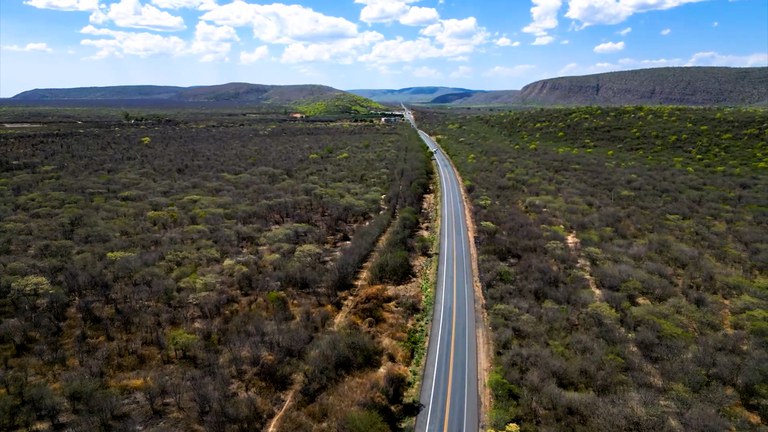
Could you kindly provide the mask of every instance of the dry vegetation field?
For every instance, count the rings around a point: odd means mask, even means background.
[[[380,258],[374,259],[372,282],[405,283],[414,276],[409,259],[429,250],[428,241],[412,239],[423,215],[421,201],[431,182],[431,167],[424,147],[409,127],[347,122],[289,122],[286,113],[209,111],[124,112],[109,110],[2,108],[0,119],[11,126],[0,129],[0,359],[0,429],[56,430],[263,430],[291,397],[277,430],[359,431],[396,430],[415,410],[406,393],[414,378],[408,369],[418,346],[417,316],[422,315],[422,292],[417,288],[403,293],[375,286],[363,293],[368,297],[341,324],[333,321],[381,234],[392,226]],[[35,128],[13,127],[22,122],[42,125]]]
[[[768,417],[768,115],[764,110],[647,107],[589,108],[545,109],[490,115],[425,114],[419,123],[447,150],[465,179],[478,229],[479,267],[493,334],[495,369],[490,379],[494,400],[490,424],[499,430],[514,422],[523,430],[604,431],[683,431],[764,430]]]

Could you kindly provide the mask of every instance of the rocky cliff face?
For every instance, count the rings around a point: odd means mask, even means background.
[[[539,104],[582,105],[586,104],[613,105],[651,104],[678,105],[768,105],[768,68],[677,67],[636,70],[574,77],[566,77],[550,79],[535,82],[524,87],[520,95],[521,102],[527,104]]]

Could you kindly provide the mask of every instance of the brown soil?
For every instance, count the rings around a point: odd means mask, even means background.
[[[291,406],[295,398],[296,393],[301,389],[302,383],[300,376],[296,375],[298,376],[294,376],[294,384],[288,392],[283,405],[274,418],[270,421],[269,425],[266,430],[268,432],[277,432],[281,429],[279,429],[280,422],[285,413]]]
[[[580,241],[577,237],[575,232],[570,232],[567,237],[567,244],[572,253],[578,257],[578,268],[582,271],[583,275],[587,280],[590,288],[594,294],[596,302],[600,302],[604,300],[604,296],[602,291],[597,286],[592,273],[591,265],[587,259],[580,253]]]
[[[353,288],[342,294],[342,305],[328,325],[331,329],[338,330],[351,323],[358,325],[377,338],[384,351],[382,365],[378,370],[356,374],[348,377],[336,385],[311,406],[300,408],[294,404],[303,385],[300,375],[295,376],[293,386],[285,393],[282,406],[265,431],[270,432],[277,432],[293,422],[295,417],[305,416],[314,410],[332,409],[331,417],[340,417],[343,413],[343,408],[338,406],[337,400],[345,400],[345,407],[355,406],[355,402],[370,397],[370,392],[375,391],[376,383],[382,383],[386,375],[398,371],[406,375],[408,370],[404,365],[410,360],[402,345],[408,330],[415,322],[414,318],[398,307],[398,299],[408,297],[422,302],[419,276],[400,286],[372,285],[368,284],[368,271],[378,251],[386,240],[389,229],[379,239],[373,253],[363,265],[358,275]],[[436,225],[435,194],[427,194],[424,198],[423,211],[429,215],[421,224],[419,234],[430,234]],[[381,302],[379,319],[363,318],[364,312],[373,302]],[[414,274],[421,275],[428,259],[417,255],[413,262]],[[420,384],[420,377],[411,377],[417,392]]]

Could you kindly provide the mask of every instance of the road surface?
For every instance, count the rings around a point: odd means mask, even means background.
[[[432,326],[430,332],[428,353],[420,399],[423,408],[417,418],[416,432],[474,432],[479,430],[479,408],[477,366],[477,344],[476,340],[473,280],[469,240],[460,183],[447,157],[427,134],[417,129],[422,139],[434,154],[438,169],[442,191],[441,204],[441,225],[437,288]],[[403,106],[406,118],[416,128],[412,113]]]

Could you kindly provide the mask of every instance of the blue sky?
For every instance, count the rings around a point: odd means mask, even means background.
[[[768,0],[286,0],[283,4],[253,0],[1,0],[0,5],[0,98],[33,88],[145,84],[168,85],[205,85],[238,81],[268,84],[320,83],[343,89],[442,85],[481,89],[518,89],[529,82],[548,77],[663,66],[768,66]]]

